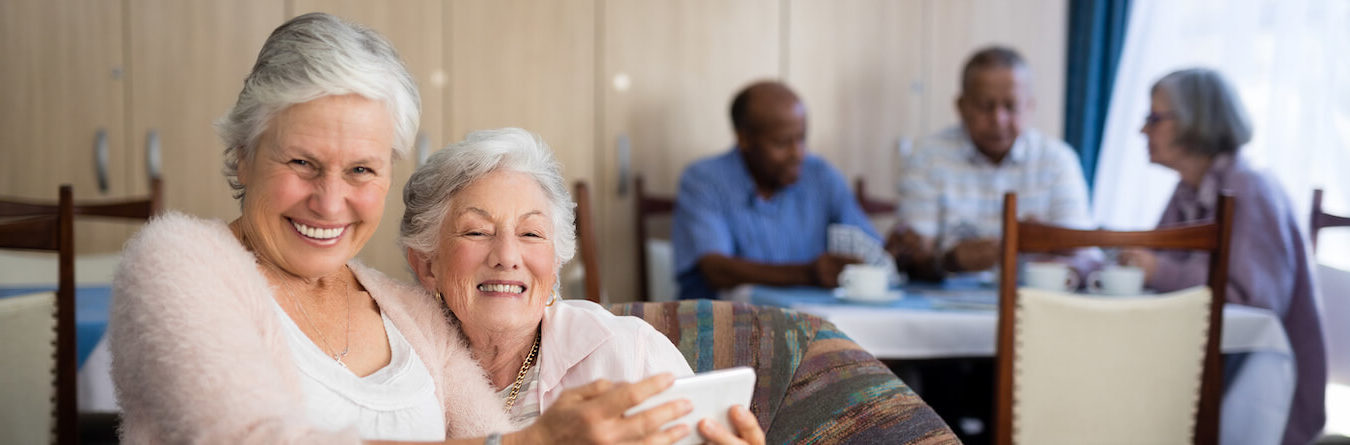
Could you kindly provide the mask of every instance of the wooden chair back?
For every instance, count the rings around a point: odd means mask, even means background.
[[[646,193],[643,175],[638,174],[634,177],[635,225],[635,240],[638,268],[638,301],[653,301],[650,292],[649,271],[647,241],[648,237],[647,226],[647,220],[652,217],[667,216],[673,214],[676,200],[672,197],[650,195]]]
[[[162,180],[155,178],[150,180],[150,194],[145,198],[93,203],[76,204],[73,199],[72,187],[68,184],[60,186],[58,199],[55,203],[12,199],[0,199],[0,248],[49,251],[58,253],[58,275],[56,297],[56,356],[53,383],[56,389],[53,436],[56,442],[63,444],[79,442],[79,417],[77,399],[77,357],[76,326],[74,218],[78,216],[147,220],[162,210],[163,201]]]
[[[1222,366],[1219,349],[1222,336],[1222,311],[1225,300],[1233,209],[1233,197],[1220,195],[1215,222],[1182,225],[1149,231],[1121,232],[1098,230],[1076,230],[1017,220],[1017,201],[1015,193],[1007,193],[1004,200],[1003,234],[999,283],[999,319],[997,328],[995,442],[1000,445],[1011,445],[1013,438],[1013,399],[1016,383],[1013,367],[1017,331],[1014,327],[1017,304],[1017,255],[1021,252],[1051,252],[1084,247],[1135,247],[1155,249],[1181,249],[1207,251],[1211,255],[1208,282],[1211,293],[1207,339],[1205,345],[1194,439],[1196,444],[1217,444],[1219,435],[1219,410],[1222,393]]]
[[[1315,189],[1314,191],[1310,222],[1310,236],[1314,252],[1316,251],[1318,239],[1318,234],[1321,229],[1329,227],[1350,227],[1350,217],[1340,216],[1324,212],[1322,205],[1323,193],[1323,189]]]
[[[573,198],[576,202],[575,213],[575,225],[577,233],[576,239],[584,270],[584,277],[586,296],[587,300],[598,303],[602,303],[602,284],[592,210],[588,186],[585,181],[577,181],[574,185]]]
[[[54,420],[52,436],[57,444],[78,444],[78,411],[76,393],[77,354],[75,320],[74,231],[73,227],[74,209],[71,185],[61,185],[59,191],[59,201],[55,204],[42,204],[24,201],[0,200],[0,244],[0,248],[49,251],[57,252],[59,273],[54,315],[56,319],[56,352],[53,384],[56,389],[52,415]]]
[[[865,179],[861,177],[856,177],[854,184],[855,196],[862,210],[868,215],[890,215],[894,214],[897,208],[897,204],[893,202],[871,198],[866,193]]]

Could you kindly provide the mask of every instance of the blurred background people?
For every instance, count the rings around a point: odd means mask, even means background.
[[[1231,192],[1236,200],[1230,246],[1227,298],[1230,302],[1269,309],[1280,317],[1294,353],[1297,378],[1283,444],[1306,444],[1316,439],[1325,422],[1324,396],[1327,379],[1326,352],[1315,299],[1316,291],[1308,246],[1299,227],[1305,222],[1293,212],[1290,200],[1275,179],[1252,168],[1238,151],[1251,139],[1252,131],[1246,112],[1235,91],[1218,72],[1200,67],[1173,72],[1156,81],[1151,90],[1151,108],[1140,131],[1147,137],[1149,161],[1176,171],[1181,178],[1159,221],[1159,227],[1214,219],[1219,192]],[[1121,252],[1120,262],[1143,267],[1149,287],[1165,292],[1203,284],[1208,276],[1208,254],[1188,251],[1151,251],[1135,249]]]
[[[806,152],[807,114],[804,104],[788,86],[776,81],[761,81],[744,88],[733,100],[730,112],[737,145],[723,154],[699,160],[687,167],[681,175],[672,230],[676,274],[681,299],[716,298],[718,291],[744,284],[837,286],[837,278],[843,266],[859,260],[827,253],[827,226],[838,223],[856,226],[874,240],[880,240],[859,206],[843,176],[822,158]]]

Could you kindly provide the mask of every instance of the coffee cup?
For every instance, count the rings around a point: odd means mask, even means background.
[[[884,299],[887,295],[889,276],[887,269],[881,266],[858,264],[851,264],[845,266],[838,278],[839,283],[848,297],[864,299]]]
[[[1067,265],[1053,262],[1031,262],[1025,266],[1025,281],[1027,286],[1038,289],[1058,291],[1071,291],[1077,288],[1079,283],[1076,273]]]
[[[1107,295],[1138,295],[1143,291],[1144,273],[1141,268],[1132,266],[1110,266],[1089,275],[1088,282],[1089,291]]]

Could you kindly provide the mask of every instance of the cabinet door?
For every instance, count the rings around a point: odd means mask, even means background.
[[[149,132],[157,132],[160,142],[161,171],[166,207],[193,215],[230,221],[238,217],[239,207],[222,173],[224,147],[214,130],[213,123],[232,107],[265,39],[284,17],[281,3],[267,0],[219,1],[131,0],[125,3],[128,26],[130,116],[127,135],[134,155],[128,169],[136,178],[147,176],[144,159]],[[144,193],[146,186],[140,181],[135,184],[137,193]]]
[[[632,198],[618,193],[621,183],[631,189],[631,176],[621,174],[621,169],[642,174],[651,193],[674,195],[679,174],[693,160],[727,150],[735,143],[728,110],[735,92],[755,80],[780,77],[782,61],[781,4],[774,0],[725,1],[721,0],[693,0],[673,2],[606,1],[601,8],[601,116],[599,139],[600,184],[594,190],[602,211],[601,225],[604,278],[612,302],[632,301],[636,291],[636,274]],[[619,138],[628,140],[630,165],[624,166],[619,151]]]
[[[0,195],[56,201],[60,184],[71,183],[77,200],[124,197],[132,191],[127,166],[131,158],[125,143],[123,45],[123,26],[120,2],[59,0],[9,0],[0,2],[0,87],[0,167]],[[117,251],[130,231],[126,224],[80,220],[76,225],[76,248],[81,253]],[[107,161],[107,189],[101,191],[96,173],[96,137],[103,131]]]
[[[418,143],[426,146],[423,150],[434,150],[443,144],[444,137],[446,75],[443,56],[446,38],[443,31],[446,4],[439,0],[402,1],[395,7],[384,3],[352,0],[294,0],[287,15],[291,17],[317,11],[327,12],[370,28],[382,34],[391,41],[417,82],[422,105]],[[394,277],[411,279],[405,256],[396,243],[404,207],[401,199],[403,187],[415,166],[419,148],[415,146],[407,157],[395,161],[390,188],[381,222],[377,231],[367,243],[359,255],[364,263]]]
[[[901,139],[919,137],[923,118],[922,65],[917,63],[922,53],[922,0],[865,0],[842,2],[823,0],[792,0],[789,4],[789,31],[787,38],[787,80],[801,95],[809,110],[808,144],[810,150],[826,158],[848,178],[866,178],[871,196],[893,197],[898,147]]]
[[[996,43],[1016,49],[1027,61],[1033,74],[1033,93],[1037,100],[1036,110],[1030,124],[1047,135],[1062,137],[1066,50],[1067,46],[1067,2],[1063,0],[1032,0],[1028,1],[992,0],[924,0],[928,52],[920,60],[927,69],[926,133],[936,131],[956,123],[959,119],[956,113],[954,102],[959,91],[960,71],[967,58],[977,49]]]

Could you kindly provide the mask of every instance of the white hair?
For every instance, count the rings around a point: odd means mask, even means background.
[[[401,222],[399,244],[432,259],[440,241],[441,228],[457,193],[484,176],[497,171],[509,171],[527,174],[539,184],[549,202],[554,232],[552,237],[557,269],[574,257],[576,249],[574,202],[565,186],[559,163],[546,143],[537,135],[519,128],[473,131],[463,140],[434,153],[410,177],[404,188],[403,197],[406,209]]]
[[[238,181],[239,161],[252,158],[260,136],[267,128],[273,117],[290,106],[329,96],[356,94],[368,99],[382,102],[391,116],[394,127],[394,158],[402,158],[410,149],[420,122],[420,97],[413,78],[391,44],[375,31],[324,13],[310,13],[291,19],[274,30],[263,46],[233,108],[216,122],[216,128],[225,145],[224,173],[237,199],[243,196],[243,187]]]

